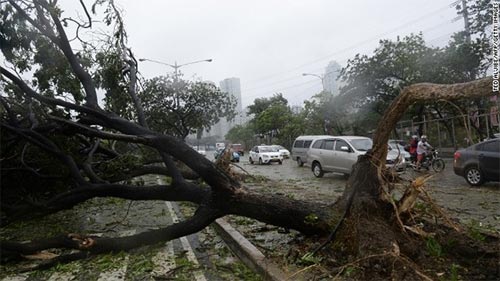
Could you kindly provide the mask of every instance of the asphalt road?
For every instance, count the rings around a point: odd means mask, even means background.
[[[467,184],[465,179],[454,174],[452,164],[452,159],[445,159],[446,165],[445,170],[439,173],[432,173],[432,177],[427,183],[427,189],[437,203],[445,209],[450,216],[458,219],[467,225],[476,226],[495,230],[500,232],[500,183],[489,182],[480,187],[472,187]],[[237,164],[250,174],[263,176],[276,181],[285,182],[285,188],[277,192],[292,194],[296,198],[324,200],[334,200],[343,193],[347,178],[342,175],[331,173],[325,174],[323,178],[315,178],[309,166],[298,167],[292,159],[285,159],[282,165],[276,164],[267,165],[249,164],[247,155],[244,155]],[[409,169],[403,175],[404,177],[410,179],[422,174]]]

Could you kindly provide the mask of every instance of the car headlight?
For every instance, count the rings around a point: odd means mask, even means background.
[[[263,158],[268,158],[270,156],[266,155],[262,155]]]

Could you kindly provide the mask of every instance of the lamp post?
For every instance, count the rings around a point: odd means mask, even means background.
[[[142,61],[147,61],[156,63],[169,66],[173,68],[174,70],[174,77],[177,81],[178,75],[178,69],[181,67],[192,64],[203,62],[212,62],[212,59],[208,59],[195,61],[187,63],[181,64],[177,64],[176,60],[174,63],[175,64],[171,64],[155,60],[144,58],[140,58],[139,61],[144,62]]]
[[[302,76],[313,76],[319,78],[321,81],[323,91],[325,91],[324,76],[321,76],[316,74],[308,73],[302,73]]]

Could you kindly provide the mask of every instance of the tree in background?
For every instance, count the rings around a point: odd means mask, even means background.
[[[139,95],[143,103],[144,110],[150,127],[156,131],[168,133],[179,137],[184,140],[190,133],[196,133],[198,129],[207,131],[223,117],[232,120],[236,114],[235,109],[236,105],[236,101],[234,97],[223,92],[211,83],[189,81],[169,76],[161,76],[146,81],[144,84],[144,89]]]
[[[252,115],[252,114],[256,116],[263,112],[264,111],[270,106],[273,104],[280,104],[287,105],[289,101],[284,98],[282,93],[278,93],[273,95],[273,97],[269,98],[259,98],[255,99],[253,104],[248,106],[248,115]]]
[[[288,101],[279,93],[270,98],[257,98],[252,105],[248,105],[248,114],[253,114],[254,117],[250,120],[250,127],[253,128],[255,135],[264,136],[268,138],[267,141],[271,143],[276,142],[281,143],[284,136],[282,131],[288,123],[293,113],[288,105]]]
[[[228,132],[225,137],[225,139],[230,141],[233,143],[239,143],[243,144],[245,149],[250,149],[252,146],[257,144],[256,142],[255,131],[253,127],[252,123],[248,123],[241,125],[237,125],[231,128]]]
[[[348,121],[343,117],[347,111],[345,108],[341,109],[334,95],[323,90],[322,92],[313,96],[312,99],[304,101],[304,108],[302,114],[305,120],[306,125],[305,128],[305,134],[318,134],[341,135],[345,134],[347,127]]]
[[[372,56],[362,55],[356,55],[342,71],[341,76],[345,84],[337,101],[342,105],[353,104],[358,110],[354,111],[355,119],[358,123],[353,126],[373,130],[373,120],[378,120],[388,106],[400,93],[402,88],[408,85],[425,81],[437,83],[457,83],[470,81],[474,79],[474,73],[484,73],[486,65],[483,63],[485,56],[484,50],[477,44],[470,44],[466,42],[462,32],[453,36],[449,44],[443,48],[433,48],[426,45],[422,34],[416,35],[412,34],[396,41],[382,40]],[[406,113],[405,118],[410,119],[417,115],[416,121],[422,121],[424,115],[434,114],[438,108],[442,110],[438,113],[442,116],[458,115],[456,108],[445,104],[433,104],[425,106],[421,104],[416,104]],[[422,134],[423,127],[419,127],[419,133]]]

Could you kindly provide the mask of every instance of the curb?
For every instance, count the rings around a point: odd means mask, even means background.
[[[279,281],[287,279],[285,273],[274,263],[270,261],[249,241],[240,233],[235,229],[223,218],[219,218],[212,224],[219,235],[227,245],[240,259],[244,264],[258,273],[266,280]]]

